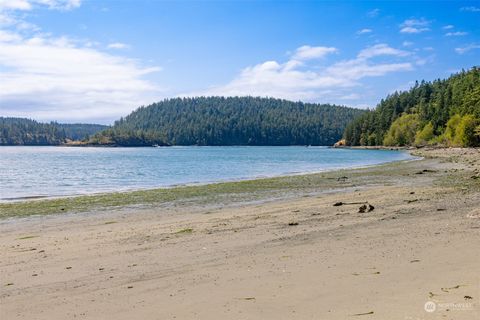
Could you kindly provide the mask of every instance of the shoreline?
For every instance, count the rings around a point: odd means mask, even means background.
[[[135,187],[122,189],[101,191],[97,192],[72,194],[66,195],[31,195],[12,198],[0,198],[0,210],[2,204],[7,204],[34,201],[65,199],[81,197],[85,197],[106,196],[116,194],[121,194],[133,192],[152,191],[185,187],[198,187],[217,184],[228,183],[234,183],[241,182],[290,177],[308,175],[313,175],[344,170],[355,170],[368,168],[396,163],[422,160],[423,158],[419,156],[415,156],[408,152],[411,158],[410,159],[394,160],[368,165],[361,165],[341,168],[341,167],[330,168],[321,170],[298,172],[292,172],[268,175],[262,175],[250,177],[202,182],[181,183],[164,186],[150,187]],[[392,149],[374,149],[377,150],[394,150]],[[404,149],[398,149],[397,151],[401,151]],[[353,149],[362,149],[360,148],[350,148]]]
[[[167,199],[164,194],[153,193],[147,205],[96,207],[92,211],[72,210],[67,213],[0,220],[0,318],[15,319],[115,318],[120,320],[138,318],[147,319],[319,319],[340,320],[354,318],[383,320],[440,319],[471,320],[480,316],[480,261],[476,252],[480,244],[480,150],[476,149],[417,150],[422,160],[388,164],[367,168],[301,176],[222,184],[218,186],[184,188]],[[435,303],[435,312],[425,311],[425,303]]]
[[[6,218],[13,218],[17,216],[25,217],[30,215],[61,214],[69,212],[84,211],[93,211],[97,209],[103,210],[112,207],[147,204],[153,202],[149,200],[142,204],[141,200],[124,201],[118,204],[103,206],[99,202],[103,201],[107,202],[111,201],[115,202],[119,197],[140,196],[143,194],[163,194],[171,192],[180,192],[186,189],[197,189],[198,192],[202,193],[202,188],[212,188],[220,190],[222,186],[226,185],[234,189],[244,183],[258,185],[259,190],[266,183],[280,180],[284,180],[288,182],[288,178],[303,177],[307,178],[327,174],[334,175],[341,172],[348,172],[372,168],[378,168],[394,164],[405,163],[413,161],[421,161],[422,157],[410,154],[410,159],[388,161],[376,164],[356,166],[345,168],[335,168],[318,171],[291,173],[278,175],[219,181],[212,182],[179,184],[165,187],[145,188],[138,188],[114,191],[100,192],[73,195],[57,196],[40,195],[24,197],[25,199],[0,200],[0,220]],[[42,208],[47,206],[48,210],[44,210],[39,214],[35,214],[35,204]],[[73,202],[85,203],[83,207],[70,208]],[[20,215],[16,215],[13,211],[27,210],[29,210]],[[155,203],[169,202],[168,201],[152,201]]]

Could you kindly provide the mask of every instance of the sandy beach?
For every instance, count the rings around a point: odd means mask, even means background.
[[[480,149],[438,149],[414,151],[425,159],[354,170],[344,170],[316,175],[315,184],[306,189],[282,188],[265,194],[254,192],[213,199],[197,198],[187,201],[170,201],[161,205],[116,207],[106,210],[4,219],[0,221],[0,319],[312,319],[396,319],[409,320],[432,319],[480,319]]]

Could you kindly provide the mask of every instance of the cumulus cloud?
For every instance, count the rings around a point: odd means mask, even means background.
[[[373,9],[367,12],[367,16],[371,18],[377,17],[379,14],[380,13],[380,9],[376,8],[377,9]]]
[[[410,55],[410,53],[409,52],[398,49],[393,48],[389,46],[386,44],[378,44],[364,49],[360,51],[359,55],[358,53],[358,58],[367,59],[383,55],[389,55],[393,56],[404,57]]]
[[[471,6],[466,6],[468,7],[464,7],[460,8],[460,11],[469,12],[480,12],[480,8],[479,7]]]
[[[469,51],[476,49],[480,49],[480,44],[477,44],[473,43],[475,44],[470,44],[463,47],[459,47],[455,48],[455,52],[459,54],[463,54]]]
[[[130,46],[124,43],[116,42],[114,43],[112,43],[108,44],[107,48],[112,49],[126,49],[130,47]]]
[[[52,10],[59,10],[64,11],[73,9],[80,6],[81,2],[80,0],[0,0],[0,28],[13,27],[19,31],[40,31],[40,28],[34,24],[25,21],[23,17],[24,13],[40,7]]]
[[[2,115],[32,117],[43,119],[77,119],[114,118],[127,113],[134,107],[152,100],[158,93],[156,86],[141,77],[160,70],[158,67],[143,67],[136,61],[124,57],[107,54],[87,47],[81,47],[65,38],[47,38],[41,37],[23,38],[6,34],[0,42],[0,66],[2,70],[0,80],[0,96]]]
[[[17,18],[9,25],[0,27],[0,107],[2,116],[16,116],[33,118],[43,120],[110,121],[128,113],[135,107],[159,99],[162,90],[153,83],[145,79],[146,75],[160,71],[158,66],[145,66],[137,60],[118,55],[110,54],[94,48],[90,42],[63,37],[57,37],[39,32],[34,28],[20,30],[18,26],[23,20]],[[80,1],[41,0],[31,1],[22,0],[14,1],[0,0],[0,9],[5,10],[17,10],[24,11],[40,5],[55,10],[65,10],[78,6]],[[112,48],[121,48],[120,43],[116,43]]]
[[[408,19],[403,22],[400,26],[400,32],[403,33],[413,34],[425,32],[430,30],[429,28],[430,22],[422,18],[423,19]]]
[[[283,63],[272,60],[244,68],[233,80],[224,85],[212,87],[206,90],[181,95],[193,96],[210,95],[241,96],[245,95],[258,96],[268,96],[293,100],[316,101],[337,101],[357,99],[359,95],[351,91],[353,87],[361,87],[360,79],[383,76],[390,73],[413,70],[413,63],[409,61],[402,61],[380,62],[376,60],[389,57],[395,60],[403,60],[410,55],[408,52],[393,48],[385,44],[379,44],[371,47],[364,48],[352,59],[339,61],[326,66],[321,66],[313,61],[308,64],[297,64],[293,58]]]
[[[31,5],[29,1],[21,0],[0,0],[0,10],[31,10]]]
[[[55,9],[68,10],[73,9],[80,6],[82,0],[0,0],[0,10],[21,10],[25,11],[32,10],[36,6],[45,6],[51,9]]]
[[[0,28],[0,42],[4,42],[17,41],[21,39],[20,35],[5,30],[1,30]]]
[[[467,32],[462,32],[459,31],[455,32],[449,32],[444,35],[446,36],[464,36],[468,34]]]
[[[365,29],[358,30],[357,33],[358,34],[360,34],[358,35],[370,33],[374,30],[367,28],[363,28]]]
[[[295,60],[306,60],[322,58],[329,54],[334,53],[338,51],[336,48],[332,47],[326,47],[320,46],[312,47],[307,45],[303,45],[305,46],[300,47],[296,50],[294,55],[293,58]]]

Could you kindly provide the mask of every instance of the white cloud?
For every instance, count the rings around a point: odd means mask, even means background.
[[[155,85],[141,78],[153,72],[159,71],[159,67],[142,67],[138,62],[124,57],[107,54],[93,49],[76,45],[65,38],[47,38],[37,37],[24,39],[6,35],[0,43],[0,66],[2,70],[0,80],[0,96],[2,115],[33,117],[40,119],[75,119],[116,118],[127,113],[140,104],[149,102],[158,98],[159,90]]]
[[[480,44],[470,44],[464,47],[459,47],[455,48],[455,52],[457,52],[459,54],[463,54],[469,51],[476,49],[480,49]]]
[[[422,29],[411,27],[403,27],[400,32],[403,33],[418,33],[429,30],[426,28],[420,28]]]
[[[295,60],[306,60],[322,58],[331,53],[335,53],[339,50],[333,47],[326,47],[320,46],[312,47],[307,45],[303,45],[305,46],[300,47],[296,50],[294,55],[293,58]]]
[[[408,56],[410,54],[409,52],[397,49],[391,47],[386,44],[379,44],[372,46],[362,50],[360,52],[358,55],[358,58],[367,59],[383,55],[388,55],[402,57]]]
[[[464,36],[468,34],[467,32],[462,32],[459,31],[455,32],[449,32],[444,35],[446,36]]]
[[[445,25],[447,26],[443,26],[442,29],[445,30],[449,30],[454,28],[454,26],[452,25]]]
[[[162,90],[154,83],[145,79],[146,75],[160,71],[159,67],[142,65],[139,61],[129,58],[104,52],[94,48],[101,48],[100,44],[87,40],[78,40],[65,37],[56,37],[50,34],[41,33],[38,27],[29,25],[18,12],[33,10],[38,6],[56,10],[70,10],[81,4],[79,0],[24,0],[12,1],[0,0],[0,14],[7,12],[8,24],[0,25],[0,108],[3,116],[12,116],[27,117],[42,120],[110,121],[128,113],[137,106],[157,100],[164,95]],[[126,44],[112,43],[107,47],[117,49],[125,48]]]
[[[423,32],[431,30],[429,28],[430,22],[422,18],[423,19],[409,19],[404,21],[400,26],[400,31],[401,33],[405,33],[414,34]]]
[[[69,10],[80,6],[82,0],[0,0],[0,11],[5,10],[20,10],[25,11],[32,10],[36,6],[45,6],[51,9]]]
[[[352,100],[358,98],[358,93],[352,92],[352,88],[361,86],[360,80],[369,77],[377,77],[396,72],[413,70],[413,63],[408,61],[374,62],[373,59],[380,56],[391,57],[395,59],[405,59],[409,54],[408,52],[392,48],[385,44],[381,44],[361,50],[354,58],[337,62],[326,66],[321,66],[313,60],[310,64],[304,63],[300,64],[293,58],[285,62],[269,61],[245,68],[231,81],[224,85],[212,87],[206,90],[179,95],[193,96],[208,95],[241,96],[245,95],[260,96],[268,96],[293,100],[316,101],[331,101]]]
[[[426,63],[431,63],[435,61],[436,55],[433,53],[429,55],[430,56],[419,58],[417,57],[415,61],[415,64],[419,66],[422,66],[428,64]]]
[[[480,8],[479,7],[471,6],[467,6],[469,7],[464,7],[460,8],[460,11],[469,12],[480,12]]]
[[[404,41],[402,44],[403,46],[408,47],[413,45],[414,43],[410,41]]]
[[[25,0],[0,0],[0,10],[31,10],[31,5],[29,1]]]
[[[80,6],[81,2],[80,0],[0,0],[0,28],[13,27],[20,31],[40,31],[40,28],[34,24],[24,21],[25,11],[30,11],[36,8],[46,8],[52,10],[69,10]]]
[[[374,30],[367,28],[363,28],[365,29],[362,29],[358,31],[357,30],[357,34],[365,34],[370,33]]]
[[[112,43],[108,44],[107,48],[112,49],[126,49],[130,47],[130,46],[124,43],[116,42],[114,43]]]
[[[0,30],[0,42],[4,42],[17,41],[21,39],[21,38],[18,34],[14,33],[4,30]]]
[[[380,11],[381,10],[377,8],[372,10],[371,9],[368,13],[367,11],[367,16],[371,18],[377,17],[379,15]]]

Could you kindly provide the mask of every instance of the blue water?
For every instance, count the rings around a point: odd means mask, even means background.
[[[343,168],[366,166],[412,158],[408,153],[399,151],[335,149],[324,147],[174,147],[160,148],[106,148],[50,147],[0,147],[0,199],[5,201],[27,197],[42,196],[61,196],[146,188],[165,187],[183,184],[203,183],[275,176],[291,174],[314,172]]]

